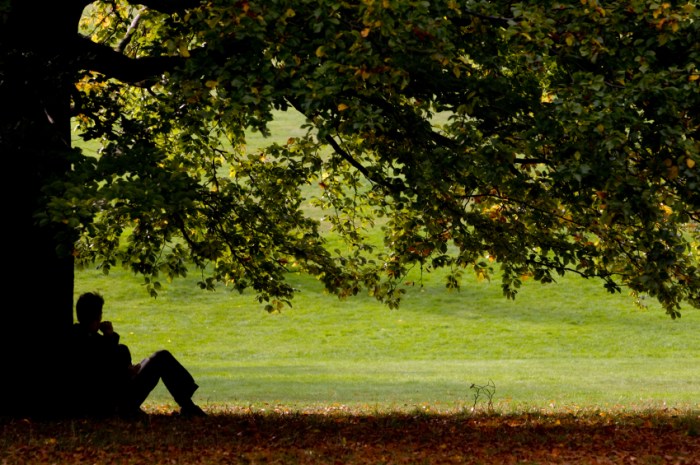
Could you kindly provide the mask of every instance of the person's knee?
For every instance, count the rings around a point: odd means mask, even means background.
[[[168,350],[164,349],[155,352],[152,356],[153,359],[161,361],[168,360],[174,360],[174,356]]]

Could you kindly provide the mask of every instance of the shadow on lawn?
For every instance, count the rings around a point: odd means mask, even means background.
[[[691,411],[653,411],[641,413],[623,413],[595,412],[496,414],[397,412],[369,414],[329,408],[325,410],[303,411],[276,409],[272,411],[211,410],[209,417],[186,420],[152,411],[146,420],[131,422],[116,419],[98,420],[83,419],[56,421],[1,419],[0,464],[61,463],[195,464],[253,463],[348,464],[385,463],[582,463],[657,463],[700,464],[700,413]]]

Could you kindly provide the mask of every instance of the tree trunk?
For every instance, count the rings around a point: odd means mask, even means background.
[[[72,255],[62,252],[70,249],[70,244],[60,242],[71,235],[54,227],[41,227],[36,224],[33,213],[41,208],[43,186],[66,168],[57,155],[66,151],[66,147],[56,147],[56,131],[69,135],[71,131],[57,131],[59,125],[69,128],[65,115],[57,115],[52,128],[45,124],[26,133],[32,140],[16,139],[21,145],[3,151],[7,179],[15,179],[17,183],[4,182],[4,197],[9,207],[5,217],[5,232],[12,259],[4,265],[9,276],[6,297],[5,311],[0,315],[3,366],[10,368],[3,377],[2,389],[9,389],[8,393],[0,392],[0,413],[35,414],[49,412],[50,407],[59,407],[60,401],[53,398],[53,394],[60,394],[57,383],[61,383],[60,366],[70,362],[60,358],[61,340],[72,323],[74,268]]]
[[[5,173],[3,186],[5,242],[10,260],[5,261],[6,281],[5,311],[0,314],[2,381],[0,385],[0,415],[23,416],[51,416],[62,412],[69,383],[62,374],[69,363],[76,363],[63,357],[63,340],[73,320],[74,261],[71,253],[74,241],[72,232],[60,223],[39,225],[35,213],[43,211],[47,199],[43,191],[49,184],[64,177],[70,166],[67,155],[71,149],[70,112],[70,75],[65,46],[70,40],[56,33],[40,44],[38,37],[45,38],[36,29],[45,23],[26,12],[4,18],[4,30],[0,39],[0,101],[2,105],[0,120],[0,145]],[[52,17],[51,21],[60,22],[60,18]]]
[[[73,250],[76,234],[59,219],[38,221],[37,213],[47,212],[46,203],[54,196],[61,197],[60,182],[71,169],[71,97],[79,69],[88,67],[129,82],[136,82],[155,76],[183,61],[178,57],[157,57],[150,59],[130,60],[106,46],[101,46],[79,36],[78,27],[83,10],[92,0],[73,0],[62,2],[47,2],[31,0],[10,0],[10,10],[0,11],[0,153],[3,157],[6,180],[3,188],[5,237],[11,259],[6,261],[6,269],[10,274],[7,301],[11,303],[0,316],[0,359],[4,374],[0,383],[0,415],[52,415],[71,412],[66,400],[70,393],[69,364],[80,363],[66,358],[64,339],[73,321],[74,268]],[[200,0],[148,1],[143,2],[163,11],[172,11],[197,5]]]

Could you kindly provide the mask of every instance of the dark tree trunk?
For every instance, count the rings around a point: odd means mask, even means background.
[[[65,407],[65,396],[68,383],[63,374],[70,361],[62,357],[62,341],[73,320],[74,266],[72,252],[74,237],[68,227],[38,224],[36,214],[45,210],[46,197],[43,190],[56,180],[63,178],[70,167],[70,88],[72,77],[69,44],[76,31],[68,38],[69,21],[62,21],[58,13],[67,11],[57,7],[43,10],[44,4],[33,11],[30,2],[17,2],[25,5],[19,10],[14,7],[11,13],[4,17],[0,37],[0,147],[4,168],[3,199],[6,205],[3,224],[9,260],[5,260],[6,286],[4,310],[0,315],[2,379],[0,383],[0,415],[24,416],[35,415],[50,416],[60,413]],[[64,2],[50,2],[60,6]]]
[[[40,221],[40,214],[46,211],[46,203],[53,196],[61,197],[60,182],[71,169],[71,96],[80,69],[91,69],[126,82],[140,82],[181,64],[183,60],[178,57],[161,57],[130,59],[106,46],[96,44],[78,34],[79,22],[84,8],[92,0],[73,0],[49,2],[30,0],[10,0],[10,11],[0,12],[0,148],[5,176],[3,213],[6,242],[5,267],[8,274],[4,310],[0,315],[0,359],[3,375],[0,381],[0,415],[33,415],[52,416],[71,412],[66,402],[70,395],[69,366],[77,362],[66,358],[64,339],[73,321],[74,259],[72,254],[76,235],[60,218]],[[138,4],[169,13],[196,6],[200,0],[139,0]]]

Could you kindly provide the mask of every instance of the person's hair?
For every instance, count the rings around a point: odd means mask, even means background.
[[[79,296],[76,305],[76,314],[79,323],[84,324],[94,321],[100,318],[102,314],[102,310],[104,303],[104,299],[98,292],[87,292]]]

